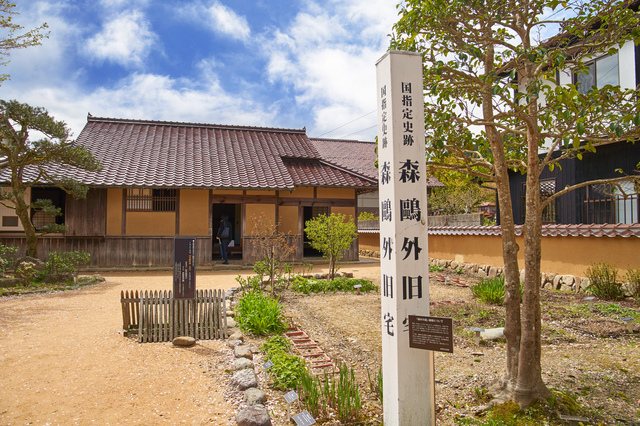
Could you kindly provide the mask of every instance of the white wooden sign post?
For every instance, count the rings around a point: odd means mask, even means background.
[[[423,90],[422,77],[422,56],[417,53],[390,51],[377,62],[378,157],[379,183],[382,323],[383,405],[385,426],[403,425],[435,425],[435,409],[433,352],[409,347],[409,315],[429,316],[429,293],[427,232],[426,175]]]

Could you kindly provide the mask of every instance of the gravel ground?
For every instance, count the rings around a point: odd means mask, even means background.
[[[227,384],[233,359],[224,341],[201,341],[194,348],[178,349],[167,343],[141,344],[121,335],[120,290],[163,290],[172,288],[171,272],[124,273],[105,273],[106,283],[69,292],[0,298],[0,425],[27,424],[232,424],[237,408],[242,405],[240,393],[229,391]],[[621,322],[597,316],[576,315],[570,308],[583,303],[582,296],[545,291],[543,350],[543,377],[550,387],[576,395],[580,404],[588,408],[591,419],[610,424],[640,420],[640,378],[639,333],[629,335]],[[347,362],[354,366],[365,395],[365,405],[371,424],[380,424],[380,404],[368,390],[367,367],[374,375],[381,363],[380,332],[380,300],[377,294],[359,295],[345,294],[304,296],[285,293],[282,298],[288,316],[314,339],[337,362]],[[456,417],[472,416],[478,405],[474,390],[487,387],[504,369],[504,343],[488,342],[476,346],[463,318],[454,321],[455,346],[453,354],[435,353],[436,395],[439,425],[451,425]],[[469,289],[434,282],[430,288],[432,302],[439,302],[432,310],[432,315],[453,316],[460,305],[483,316],[478,325],[486,327],[498,326],[503,310],[472,303]],[[248,275],[249,271],[199,272],[198,288],[229,288],[235,286],[237,274]],[[275,425],[289,425],[281,392],[266,389],[269,396],[268,407]],[[374,261],[342,266],[342,270],[379,283],[379,266]],[[256,353],[256,366],[263,383],[265,375],[260,372],[261,357]],[[249,342],[256,350],[263,340],[249,338]],[[313,272],[326,271],[326,265],[315,266]],[[638,310],[638,303],[631,302],[624,306]]]

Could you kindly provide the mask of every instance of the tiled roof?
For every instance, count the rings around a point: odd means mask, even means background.
[[[329,164],[323,161],[303,159],[285,159],[284,163],[295,184],[301,186],[319,186],[330,187],[334,186],[349,187],[376,187],[378,181],[362,175],[359,176],[351,172],[346,171],[341,168]]]
[[[321,139],[319,138],[310,138],[310,140],[323,159],[326,159],[332,163],[339,165],[358,172],[366,176],[378,179],[378,171],[375,165],[376,156],[375,147],[375,143],[349,140]],[[438,179],[429,176],[427,182],[427,187],[445,187]]]
[[[571,236],[594,237],[640,237],[640,224],[592,224],[570,225],[543,225],[542,230],[542,236],[548,236],[568,237]],[[455,227],[444,226],[442,227],[429,227],[429,234],[438,235],[501,235],[501,231],[500,226],[477,226]],[[522,226],[516,226],[516,235],[522,235]]]
[[[131,187],[218,188],[239,189],[291,189],[300,185],[344,187],[377,186],[377,179],[368,178],[352,168],[330,165],[331,161],[324,161],[307,136],[304,129],[288,129],[230,126],[209,124],[100,118],[89,115],[86,125],[78,137],[77,143],[85,146],[99,159],[104,169],[100,172],[91,172],[69,167],[63,168],[65,176],[81,181],[90,186]],[[307,162],[303,172],[292,159]]]
[[[542,230],[542,236],[565,237],[575,236],[588,237],[640,237],[640,224],[592,224],[570,225],[543,225]],[[498,236],[502,234],[500,226],[434,226],[428,228],[428,234],[433,235],[466,236],[471,235],[477,235],[486,236],[491,235]],[[379,227],[367,227],[357,229],[359,233],[379,233]],[[522,235],[522,226],[516,226],[515,231],[516,235]]]

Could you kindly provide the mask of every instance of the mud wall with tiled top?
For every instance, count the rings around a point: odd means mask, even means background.
[[[541,271],[546,273],[584,277],[586,269],[593,263],[605,261],[617,267],[621,275],[629,268],[640,269],[640,237],[634,235],[635,229],[610,229],[613,225],[599,229],[592,228],[592,232],[580,232],[584,235],[571,236],[549,231],[547,235],[542,237],[542,248]],[[497,267],[503,267],[501,234],[492,230],[478,230],[479,226],[474,229],[444,231],[444,228],[434,231],[430,230],[428,244],[429,258],[450,261],[467,264],[486,265]],[[369,257],[379,257],[379,233],[369,230],[359,235],[361,255]],[[522,236],[516,236],[520,249],[518,254],[520,267],[524,267],[524,245]]]

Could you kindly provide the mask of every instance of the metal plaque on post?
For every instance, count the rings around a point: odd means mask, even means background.
[[[409,315],[429,316],[429,269],[427,240],[426,169],[423,86],[422,77],[422,56],[418,53],[390,51],[376,63],[377,88],[380,228],[381,306],[384,423],[391,426],[435,424],[435,404],[433,352],[411,348],[409,344]]]
[[[196,287],[196,272],[195,257],[196,239],[191,237],[174,237],[174,263],[173,286],[174,299],[194,299]]]
[[[436,317],[409,315],[409,347],[414,348],[442,352],[453,353],[453,322],[451,318]]]

